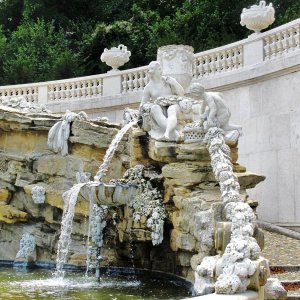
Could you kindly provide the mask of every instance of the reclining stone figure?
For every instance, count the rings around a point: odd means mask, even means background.
[[[184,92],[183,88],[174,78],[167,76],[166,77],[162,76],[162,72],[160,63],[156,61],[152,61],[149,65],[148,70],[149,82],[146,86],[143,93],[143,97],[141,103],[139,111],[143,118],[143,126],[144,130],[148,131],[151,137],[158,140],[163,139],[166,131],[167,123],[167,108],[155,103],[156,100],[160,97],[165,97],[173,95],[183,96]]]

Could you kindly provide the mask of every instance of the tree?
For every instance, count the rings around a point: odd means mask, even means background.
[[[6,41],[3,68],[4,82],[8,84],[25,83],[35,81],[44,81],[77,76],[80,70],[78,55],[72,52],[68,47],[69,43],[67,37],[62,30],[56,32],[53,23],[47,23],[39,19],[36,23],[25,23],[21,25],[12,33],[11,37]]]

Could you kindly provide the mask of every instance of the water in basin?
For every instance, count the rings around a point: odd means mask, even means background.
[[[108,300],[120,300],[127,299],[138,300],[171,299],[182,299],[189,296],[189,291],[187,287],[174,280],[151,279],[149,276],[136,279],[129,275],[115,276],[107,275],[103,275],[100,283],[93,277],[84,277],[83,273],[69,272],[66,274],[64,279],[54,278],[52,275],[53,271],[38,269],[32,270],[8,268],[0,267],[0,300],[13,300],[20,299],[24,300],[31,299],[46,299],[50,300],[54,299],[75,300],[87,299],[91,300],[95,299]]]

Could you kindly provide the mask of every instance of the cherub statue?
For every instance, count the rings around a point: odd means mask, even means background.
[[[228,107],[224,101],[221,94],[216,92],[206,92],[204,88],[201,84],[197,83],[193,83],[189,88],[187,94],[194,99],[202,102],[200,110],[200,124],[203,124],[204,129],[207,130],[212,127],[218,127],[222,129],[225,133],[225,138],[229,141],[236,142],[241,134],[242,132],[242,127],[239,125],[230,124],[229,122],[231,115],[231,113]]]

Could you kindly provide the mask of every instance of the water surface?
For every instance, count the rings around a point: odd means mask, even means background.
[[[73,272],[67,273],[64,279],[57,279],[52,277],[52,271],[39,269],[33,270],[0,267],[0,300],[33,299],[47,299],[52,300],[56,299],[73,300],[78,300],[85,299],[92,300],[96,299],[107,300],[119,300],[130,299],[134,300],[177,299],[182,299],[189,296],[187,288],[175,281],[156,280],[148,277],[137,279],[130,275],[124,276],[113,276],[105,275],[99,284],[94,277],[84,277],[83,273],[77,273]]]

